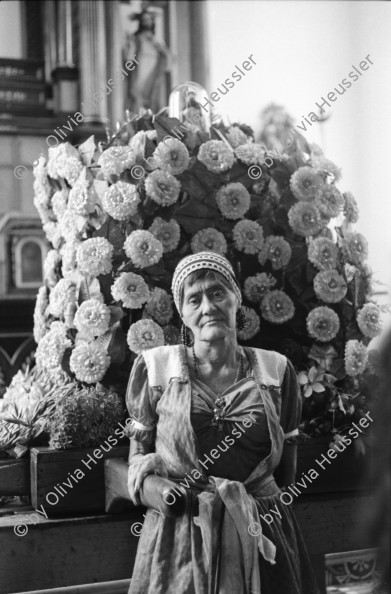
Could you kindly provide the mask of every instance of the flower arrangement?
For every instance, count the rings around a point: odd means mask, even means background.
[[[297,132],[291,145],[278,155],[255,141],[251,128],[236,124],[228,127],[220,123],[207,130],[191,125],[177,139],[169,132],[180,128],[181,120],[147,112],[126,121],[106,143],[95,144],[93,136],[77,148],[67,143],[49,149],[48,160],[41,157],[34,171],[35,202],[51,247],[45,265],[45,284],[39,291],[34,318],[38,365],[44,369],[65,370],[73,380],[89,386],[115,378],[124,387],[133,358],[147,348],[179,342],[180,320],[173,307],[170,287],[173,270],[183,256],[206,249],[225,254],[232,263],[243,290],[246,325],[238,336],[244,343],[285,353],[297,369],[304,396],[303,428],[308,434],[335,431],[358,418],[366,406],[365,375],[372,372],[367,347],[371,338],[380,332],[382,311],[371,299],[371,274],[366,263],[367,241],[353,229],[359,213],[352,193],[339,191],[340,170],[314,145],[310,145]]]

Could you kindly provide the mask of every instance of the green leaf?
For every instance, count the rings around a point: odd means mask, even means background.
[[[220,216],[218,209],[214,206],[204,204],[197,200],[189,199],[184,205],[177,209],[176,214],[176,218],[178,222],[188,233],[192,235],[196,232],[207,227],[214,227],[216,222],[219,220]]]
[[[167,135],[175,137],[173,135],[173,131],[179,128],[181,124],[180,120],[176,118],[171,118],[164,115],[157,115],[154,120],[154,126],[156,130],[157,134],[157,143],[162,142]]]

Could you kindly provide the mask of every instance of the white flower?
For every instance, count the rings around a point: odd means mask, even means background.
[[[331,239],[324,237],[321,237],[310,240],[308,251],[308,257],[314,266],[320,270],[328,270],[336,267],[338,258],[338,249]]]
[[[57,249],[61,246],[62,236],[59,224],[52,222],[48,222],[43,225],[43,229],[49,242],[50,242],[55,249]]]
[[[203,251],[212,251],[224,255],[227,250],[227,244],[223,234],[220,232],[213,228],[208,228],[198,231],[193,237],[191,243],[191,248],[193,253],[197,253]]]
[[[128,146],[114,146],[105,150],[100,156],[98,160],[98,164],[101,167],[104,177],[109,180],[113,175],[118,176],[124,171],[131,168],[135,163],[135,156],[133,150]]]
[[[76,225],[76,220],[75,215],[72,211],[67,208],[60,219],[58,224],[58,228],[59,232],[64,239],[68,243],[73,243],[81,239],[81,234]]]
[[[39,367],[52,371],[53,370],[60,367],[65,350],[71,347],[72,343],[67,337],[65,324],[61,322],[53,322],[49,330],[39,342],[36,353],[36,362]]]
[[[72,187],[75,184],[81,173],[83,169],[83,165],[79,158],[75,156],[68,156],[63,167],[62,172],[63,176]]]
[[[112,263],[113,245],[106,239],[102,237],[94,237],[86,240],[79,245],[76,255],[76,259],[80,272],[92,276],[98,276],[102,274],[108,274],[112,269]]]
[[[318,172],[311,167],[307,166],[304,166],[297,169],[292,175],[290,179],[290,187],[292,192],[297,200],[310,201],[314,199],[317,191],[325,185],[321,176]]]
[[[113,218],[120,221],[125,220],[136,214],[138,206],[140,202],[140,197],[136,187],[130,183],[119,181],[108,188],[104,194],[102,200],[103,209]]]
[[[61,143],[55,147],[50,147],[48,150],[48,155],[47,172],[49,176],[53,179],[58,179],[64,177],[64,168],[66,164],[67,155],[66,154],[66,143]]]
[[[246,306],[242,306],[243,311],[245,316],[245,326],[242,330],[238,331],[238,335],[239,339],[247,341],[254,337],[259,331],[260,327],[260,319],[258,315],[255,310],[251,308]]]
[[[68,208],[75,214],[86,217],[95,210],[97,198],[93,187],[89,187],[90,185],[88,181],[84,179],[78,180],[70,191],[68,202]]]
[[[326,185],[321,188],[316,194],[315,204],[317,205],[320,210],[324,210],[329,217],[337,217],[341,211],[344,205],[344,200],[339,190],[333,185]]]
[[[155,238],[153,234],[145,230],[135,230],[125,239],[124,248],[126,254],[131,260],[134,266],[141,268],[149,267],[159,262],[163,253],[163,247],[161,242]]]
[[[151,293],[150,298],[144,310],[157,322],[162,325],[167,324],[171,319],[173,315],[173,308],[172,304],[173,300],[171,296],[163,289],[156,286]]]
[[[349,232],[345,234],[344,239],[342,245],[342,249],[347,262],[354,265],[362,265],[364,260],[368,257],[368,244],[366,238],[361,234],[357,232]]]
[[[366,346],[357,340],[350,340],[346,342],[345,351],[345,369],[347,374],[353,377],[362,373],[365,369],[367,365],[368,359],[368,354]]]
[[[58,269],[61,262],[61,256],[57,250],[49,250],[46,256],[43,267],[44,273],[44,277],[49,286],[52,287],[57,283],[58,277]]]
[[[273,290],[266,293],[261,302],[261,313],[264,319],[275,324],[282,324],[293,318],[295,311],[294,304],[290,298],[284,291],[278,290]]]
[[[81,242],[75,241],[76,242],[66,243],[62,246],[60,251],[62,258],[62,274],[64,278],[67,278],[73,274],[76,269],[77,264],[76,260],[76,256],[77,250]]]
[[[170,137],[159,143],[153,154],[154,161],[157,166],[164,170],[167,170],[174,175],[178,175],[184,172],[188,167],[190,158],[188,150],[182,142],[174,138]]]
[[[47,332],[45,314],[48,303],[47,289],[45,285],[41,286],[38,292],[34,310],[34,341],[38,344],[40,340],[44,337]]]
[[[103,303],[94,298],[91,298],[83,302],[77,310],[74,319],[74,324],[78,331],[82,332],[90,338],[102,335],[108,330],[110,319],[110,309]]]
[[[236,248],[241,251],[248,254],[256,254],[262,249],[264,240],[262,227],[256,222],[248,220],[242,220],[236,224],[233,230],[233,236]]]
[[[247,165],[260,165],[264,163],[265,159],[265,152],[261,145],[254,143],[246,143],[248,144],[243,144],[235,149],[235,154],[238,159],[243,162]]]
[[[175,203],[178,199],[181,186],[179,181],[168,171],[161,170],[157,169],[148,175],[145,181],[145,189],[148,196],[157,203],[162,206],[169,206]]]
[[[49,300],[49,306],[48,310],[50,314],[56,317],[63,317],[68,306],[73,304],[75,301],[75,285],[69,280],[63,278],[59,280],[57,284],[53,288],[50,293]]]
[[[273,288],[277,281],[272,275],[262,272],[249,277],[245,280],[244,285],[244,293],[248,300],[252,302],[260,302],[264,295]]]
[[[101,347],[95,342],[88,342],[82,341],[73,349],[70,359],[70,368],[78,380],[91,384],[102,380],[110,364],[111,359],[107,354],[106,350]]]
[[[344,207],[343,211],[345,215],[346,219],[348,223],[357,223],[359,216],[359,211],[357,203],[352,193],[350,192],[343,193],[344,203]]]
[[[381,314],[381,310],[379,306],[373,303],[367,303],[360,309],[357,315],[357,322],[359,327],[361,331],[365,337],[372,338],[376,336],[380,333],[382,324]]]
[[[149,230],[162,244],[163,248],[163,253],[167,253],[176,249],[179,243],[180,239],[180,227],[174,218],[169,221],[166,221],[160,217],[156,217],[153,222]]]
[[[340,326],[340,322],[337,314],[330,308],[326,306],[321,306],[314,309],[308,314],[306,324],[307,322],[307,329],[310,336],[322,342],[328,342],[337,336]]]
[[[67,204],[68,200],[69,192],[67,189],[57,190],[53,195],[52,200],[52,206],[53,212],[59,222],[65,212],[67,208]]]
[[[210,172],[217,174],[228,170],[233,166],[235,159],[234,153],[231,147],[226,144],[225,142],[217,140],[211,140],[201,144],[197,157],[200,160]]]
[[[241,218],[248,210],[250,206],[250,195],[246,188],[239,182],[234,182],[220,188],[216,195],[216,202],[219,209],[223,216],[229,219],[233,219],[233,220]]]
[[[122,301],[124,307],[132,309],[136,309],[141,308],[144,303],[150,298],[150,294],[148,286],[142,277],[139,275],[129,272],[130,273],[122,273],[115,281],[111,288],[113,298],[117,301]]]
[[[347,285],[343,277],[335,270],[325,270],[327,271],[322,271],[317,274],[314,279],[314,289],[318,298],[327,303],[338,303],[344,298],[347,292]]]
[[[129,346],[130,350],[138,354],[145,350],[159,346],[164,346],[164,334],[162,328],[152,320],[144,319],[132,324],[129,329],[127,337],[127,342]]]

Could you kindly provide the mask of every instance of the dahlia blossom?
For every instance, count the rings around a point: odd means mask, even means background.
[[[364,372],[368,362],[368,353],[366,348],[364,344],[357,340],[350,340],[346,342],[345,351],[345,370],[348,375],[353,377],[358,375]]]
[[[180,140],[170,137],[159,143],[153,154],[153,158],[156,166],[173,174],[174,175],[178,175],[184,172],[188,168],[190,157],[187,148]]]
[[[98,164],[101,168],[104,176],[106,179],[110,179],[110,176],[114,175],[119,176],[124,171],[131,168],[135,163],[135,158],[133,150],[128,146],[114,146],[105,150],[100,156],[98,160]]]
[[[90,342],[82,341],[73,349],[70,359],[70,368],[78,380],[91,384],[102,380],[110,364],[111,360],[107,353],[107,351],[96,342]]]
[[[317,234],[321,230],[324,225],[321,218],[321,213],[314,203],[299,202],[291,207],[288,213],[289,224],[293,231],[297,234],[305,237]]]
[[[363,235],[357,232],[349,232],[345,234],[344,239],[342,245],[343,254],[348,262],[354,265],[362,265],[364,260],[368,257],[368,245],[367,241]]]
[[[126,239],[124,245],[124,249],[127,256],[136,267],[143,268],[151,266],[159,262],[163,253],[163,247],[161,242],[155,238],[153,234],[145,230],[134,230]]]
[[[292,254],[292,250],[290,244],[281,236],[276,236],[270,235],[265,240],[265,244],[259,256],[259,260],[262,265],[267,259],[271,261],[273,270],[278,270],[288,265]]]
[[[245,219],[246,220],[239,221],[235,226],[233,230],[233,236],[236,248],[241,251],[248,254],[257,254],[263,247],[264,241],[263,230],[261,226],[256,222]]]
[[[130,272],[126,273],[123,273],[116,279],[111,288],[112,297],[117,301],[122,301],[124,307],[132,309],[139,309],[150,299],[150,292],[147,284],[141,276]]]
[[[204,251],[211,251],[216,252],[223,255],[227,252],[227,244],[224,235],[220,232],[213,228],[208,228],[198,231],[193,237],[191,243],[191,248],[193,253]]]
[[[381,317],[381,311],[379,306],[373,303],[367,303],[360,309],[357,315],[357,322],[359,327],[361,331],[365,337],[372,338],[376,336],[380,333],[381,329],[382,322]]]
[[[35,356],[37,365],[39,367],[52,371],[57,368],[59,368],[62,361],[65,350],[71,347],[72,343],[66,336],[66,327],[64,323],[60,322],[53,322],[50,327],[49,331],[39,341]]]
[[[113,219],[123,221],[136,214],[138,206],[140,202],[140,197],[135,185],[122,181],[118,181],[107,189],[102,198],[102,207]]]
[[[94,277],[104,274],[108,274],[112,269],[112,265],[113,245],[106,239],[102,237],[95,237],[83,241],[78,247],[76,255],[76,259],[80,272]]]
[[[238,159],[243,162],[247,165],[260,165],[264,163],[265,159],[265,152],[261,145],[256,143],[247,143],[240,146],[235,149],[235,154]]]
[[[86,335],[90,338],[99,336],[105,333],[109,329],[110,315],[111,313],[109,308],[105,304],[94,298],[91,298],[83,302],[77,310],[74,319],[74,324],[78,331]]]
[[[347,285],[343,277],[335,270],[327,270],[318,273],[314,279],[314,289],[318,298],[327,303],[338,303],[344,298],[347,292]]]
[[[307,329],[311,337],[322,342],[328,342],[337,336],[340,326],[340,322],[337,314],[330,308],[326,306],[321,306],[314,309],[308,314],[306,322],[307,324]]]
[[[233,166],[235,159],[234,153],[231,147],[227,146],[225,142],[217,140],[211,140],[201,144],[197,157],[200,162],[202,162],[208,170],[216,174],[229,170]]]
[[[316,170],[309,166],[304,166],[297,169],[292,175],[290,179],[290,188],[296,199],[302,201],[310,201],[314,199],[316,194],[324,185],[323,179]]]
[[[153,222],[149,230],[162,244],[163,248],[163,253],[167,253],[176,249],[179,243],[180,239],[180,227],[174,218],[169,221],[166,221],[160,217],[156,217]]]
[[[252,302],[260,302],[264,295],[273,288],[277,281],[272,275],[264,272],[260,273],[257,273],[253,276],[248,277],[244,282],[244,293],[247,299]]]
[[[132,324],[129,329],[127,336],[127,340],[130,350],[138,354],[145,350],[159,346],[164,346],[164,334],[162,328],[152,320],[147,319],[143,319]]]
[[[146,313],[152,317],[155,321],[161,325],[167,324],[171,319],[173,315],[173,305],[172,307],[173,299],[163,288],[155,287],[150,294],[150,298],[145,308]]]
[[[308,249],[308,257],[314,266],[320,270],[329,270],[336,267],[338,258],[338,248],[331,239],[324,237],[320,237],[311,240]]]
[[[246,143],[252,142],[252,138],[248,137],[238,126],[231,126],[228,131],[226,135],[228,141],[233,149],[235,149],[241,145],[248,144]]]
[[[278,290],[272,290],[263,297],[260,308],[263,318],[272,323],[277,324],[282,324],[288,321],[294,316],[295,310],[294,305],[291,299],[284,291]]]
[[[220,188],[216,195],[216,202],[220,211],[224,217],[235,220],[241,218],[248,210],[250,206],[250,195],[246,188],[241,183],[237,182],[238,183],[231,183]]]
[[[70,305],[74,303],[75,299],[75,286],[69,279],[61,278],[58,282],[53,288],[50,293],[49,300],[49,306],[48,310],[50,314],[56,317],[63,317],[66,309]]]
[[[238,335],[239,339],[247,341],[251,339],[259,332],[260,326],[260,319],[258,315],[255,310],[251,308],[246,306],[242,306],[243,311],[245,316],[245,326],[242,330],[238,331]]]
[[[342,195],[336,187],[332,185],[325,185],[317,192],[316,196],[315,203],[321,210],[325,210],[326,214],[330,217],[337,217],[340,213],[344,205],[344,200]]]
[[[179,181],[168,171],[157,169],[148,175],[145,181],[145,188],[147,196],[148,196],[158,204],[162,206],[169,206],[175,203],[178,199],[181,186]]]
[[[357,203],[352,193],[348,192],[343,193],[344,203],[344,207],[343,211],[347,222],[350,223],[357,223],[359,216],[359,211]]]

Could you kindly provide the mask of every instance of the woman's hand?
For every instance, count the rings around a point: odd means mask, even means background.
[[[134,505],[141,505],[139,494],[140,489],[145,478],[149,474],[155,474],[167,478],[168,476],[168,472],[164,461],[159,454],[154,453],[150,453],[145,455],[136,455],[130,462],[128,474],[128,488],[131,499]]]

